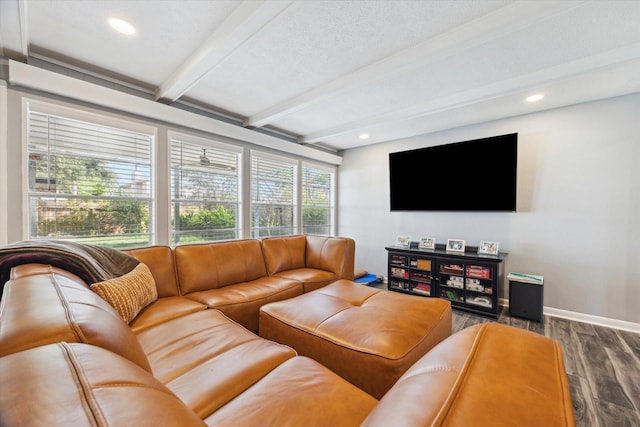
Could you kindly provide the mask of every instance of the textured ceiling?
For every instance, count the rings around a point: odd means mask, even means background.
[[[258,1],[150,0],[60,0],[50,1],[0,0],[0,55],[27,62],[35,58],[95,74],[147,91],[160,102],[183,101],[230,114],[249,127],[269,127],[296,136],[301,144],[313,144],[338,150],[577,103],[640,91],[640,1],[521,1],[281,0]],[[136,35],[128,37],[115,33],[105,21],[113,16],[128,20],[138,29]],[[544,101],[526,105],[524,97],[537,92],[546,94]],[[363,132],[371,135],[367,141],[358,138]]]

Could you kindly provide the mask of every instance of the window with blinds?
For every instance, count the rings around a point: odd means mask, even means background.
[[[234,239],[241,238],[241,210],[239,176],[241,153],[241,148],[199,139],[183,135],[172,134],[170,138],[171,148],[171,240],[174,244]]]
[[[153,243],[152,222],[153,203],[152,178],[152,149],[153,135],[68,118],[29,109],[27,131],[29,223],[29,239],[67,239],[80,242],[118,248],[141,246]]]
[[[264,153],[252,152],[251,163],[251,191],[252,195],[251,220],[251,234],[253,238],[288,235],[295,234],[297,229],[296,216],[296,185],[297,161]]]
[[[335,179],[335,169],[332,169],[314,165],[303,163],[302,168],[302,233],[326,235],[334,235]]]

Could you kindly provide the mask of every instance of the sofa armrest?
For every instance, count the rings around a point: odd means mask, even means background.
[[[150,372],[151,368],[147,358],[130,328],[109,304],[92,291],[82,279],[62,269],[41,264],[23,264],[12,269],[12,279],[6,284],[0,310],[0,356],[6,355],[39,346],[62,341],[85,343],[104,348],[133,362]]]
[[[362,425],[366,427],[405,425],[481,425],[504,426],[516,425],[529,426],[574,426],[575,422],[567,375],[564,367],[562,351],[558,342],[535,333],[510,326],[490,322],[469,327],[458,332],[441,342],[413,365],[398,381],[381,400]]]
[[[0,358],[0,381],[4,389],[0,396],[0,426],[32,425],[63,426],[116,426],[121,425],[140,426],[144,425],[191,426],[205,426],[204,422],[174,394],[150,374],[135,364],[115,354],[101,348],[85,344],[70,344],[62,342],[35,348]]]

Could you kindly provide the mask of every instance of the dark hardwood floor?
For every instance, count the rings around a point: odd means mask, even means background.
[[[576,423],[580,427],[640,427],[640,334],[560,318],[545,316],[542,323],[509,316],[508,308],[503,307],[497,322],[533,331],[559,341],[563,350],[566,369],[570,386]],[[472,325],[496,320],[453,309],[452,333]],[[375,287],[386,289],[386,285],[379,284]]]

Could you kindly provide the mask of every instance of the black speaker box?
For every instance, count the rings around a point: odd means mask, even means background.
[[[543,322],[543,285],[527,283],[509,280],[509,312],[510,316],[523,318],[540,322]]]

